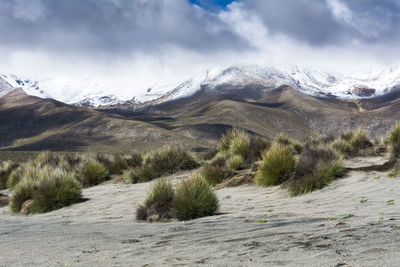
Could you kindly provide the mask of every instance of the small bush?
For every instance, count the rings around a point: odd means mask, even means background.
[[[387,140],[391,148],[391,151],[392,157],[397,158],[400,156],[400,124],[398,123],[397,123],[390,132],[387,138]]]
[[[120,155],[114,155],[113,160],[112,160],[110,165],[108,168],[110,174],[119,174],[121,173],[129,167],[129,166],[125,158],[124,158]]]
[[[10,199],[9,204],[10,210],[14,213],[19,213],[24,202],[33,198],[33,194],[37,186],[35,182],[28,179],[21,181],[14,187],[13,193]]]
[[[257,171],[255,180],[256,184],[263,186],[269,186],[276,185],[280,184],[284,182],[289,178],[293,171],[295,166],[296,161],[289,147],[287,146],[276,143],[268,150],[264,152],[262,157],[262,161],[259,166]]]
[[[217,197],[215,193],[207,182],[201,177],[195,174],[191,179],[183,180],[178,186],[176,190],[175,198],[173,202],[173,215],[179,220],[189,220],[206,216],[214,215],[217,211],[219,205]]]
[[[239,155],[235,155],[233,156],[229,159],[227,163],[230,168],[235,171],[239,169],[241,165],[244,161],[243,157]]]
[[[330,149],[314,148],[309,148],[304,150],[301,154],[295,169],[294,175],[289,180],[287,184],[292,195],[297,195],[307,193],[322,188],[335,179],[341,177],[345,174],[345,168],[334,151]]]
[[[33,202],[31,211],[35,213],[42,213],[61,208],[69,205],[77,201],[81,196],[81,186],[73,176],[60,169],[53,169],[49,167],[42,168],[37,168],[35,174],[31,172],[30,176],[25,175],[21,181],[15,186],[9,203],[11,211],[16,213],[20,211],[23,203],[28,200],[32,200]]]
[[[172,218],[172,214],[171,209],[175,194],[174,189],[172,183],[168,180],[164,178],[159,180],[153,184],[147,197],[143,205],[138,207],[137,212],[137,220],[146,220],[150,217],[155,215],[159,219],[168,219]]]
[[[249,147],[250,139],[248,135],[246,134],[244,130],[240,130],[235,128],[229,131],[221,138],[219,147],[222,152],[227,152],[233,155],[239,155],[243,157],[245,159],[247,159],[249,152]]]
[[[125,181],[130,183],[135,184],[139,182],[140,182],[137,170],[135,169],[127,169],[129,170],[125,170],[123,174],[123,177]]]
[[[194,169],[198,167],[199,163],[194,159],[192,155],[187,152],[182,148],[174,146],[167,146],[156,152],[148,155],[145,159],[143,164],[141,168],[137,169],[136,174],[138,177],[137,181],[149,181],[162,176],[180,171]]]
[[[15,169],[11,172],[7,181],[7,187],[9,190],[13,190],[14,188],[22,179],[25,173],[25,168],[21,166],[19,166],[19,167]]]
[[[80,180],[84,186],[91,186],[96,185],[106,180],[109,174],[108,170],[107,170],[103,164],[97,161],[92,161],[85,166],[81,174]]]
[[[205,163],[199,171],[200,175],[211,185],[214,186],[222,182],[224,178],[224,173],[221,167],[217,165],[213,165],[208,163]]]
[[[7,184],[9,177],[9,176],[13,170],[14,170],[20,166],[16,163],[9,161],[5,162],[3,162],[0,166],[0,190],[5,189],[7,188]]]

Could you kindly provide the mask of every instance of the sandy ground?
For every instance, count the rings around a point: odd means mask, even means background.
[[[0,208],[0,266],[207,266],[400,266],[400,220],[399,206],[400,178],[390,178],[387,173],[369,172],[351,172],[347,177],[335,182],[323,190],[299,197],[289,198],[286,192],[278,187],[262,188],[247,185],[233,188],[225,188],[217,191],[221,204],[220,215],[184,222],[155,223],[151,224],[135,221],[135,206],[143,200],[149,188],[149,183],[132,185],[108,184],[83,190],[88,201],[42,215],[26,216],[9,215],[8,207]],[[189,173],[173,176],[175,181],[187,177]],[[369,159],[369,163],[379,162],[383,159]],[[348,214],[354,215],[344,220]],[[356,160],[350,164],[359,164]]]

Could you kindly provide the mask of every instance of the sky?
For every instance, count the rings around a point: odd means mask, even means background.
[[[34,79],[52,79],[54,86],[65,86],[73,84],[81,86],[83,81],[95,81],[98,86],[112,90],[127,90],[138,93],[154,85],[179,82],[212,68],[251,64],[284,68],[296,65],[325,71],[350,72],[369,69],[397,67],[400,50],[400,0],[239,0],[233,1],[221,0],[50,0],[0,0],[0,73],[10,73]]]

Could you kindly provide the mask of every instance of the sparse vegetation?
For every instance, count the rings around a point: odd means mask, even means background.
[[[256,175],[255,182],[259,185],[263,186],[267,186],[278,185],[288,180],[293,172],[295,166],[296,160],[291,151],[289,147],[281,144],[276,143],[269,149],[263,153],[262,157],[262,161],[258,168]]]
[[[133,181],[142,182],[149,181],[162,176],[180,171],[193,169],[198,168],[200,164],[196,161],[192,155],[180,147],[174,146],[167,146],[156,152],[150,154],[145,158],[144,162],[141,167],[136,170],[135,173],[131,174],[134,178]]]
[[[16,169],[19,165],[15,163],[10,161],[5,161],[7,162],[3,162],[0,166],[0,190],[8,188],[7,187],[7,183],[10,175],[12,171]]]
[[[168,219],[172,218],[172,213],[171,209],[175,194],[173,186],[171,182],[165,178],[161,178],[153,184],[147,197],[143,205],[139,206],[137,210],[136,216],[138,220],[145,220],[149,219],[154,220]]]
[[[344,134],[342,134],[341,138],[333,143],[333,149],[334,147],[337,151],[346,156],[355,156],[363,152],[364,150],[365,149],[373,146],[373,144],[369,139],[364,129],[365,128],[359,128],[355,131],[351,131]]]
[[[235,171],[239,169],[244,160],[242,156],[238,155],[235,155],[233,156],[229,159],[227,163],[230,168]]]
[[[219,205],[217,197],[215,193],[205,179],[198,175],[194,175],[191,179],[183,180],[177,187],[174,201],[172,210],[175,217],[179,220],[189,220],[206,216],[214,215],[217,211]]]
[[[301,153],[293,175],[286,184],[291,194],[296,195],[308,193],[315,190],[323,188],[335,179],[341,177],[346,173],[343,164],[334,151],[330,149],[314,148],[307,148]]]
[[[231,154],[234,155],[239,155],[243,157],[241,158],[247,159],[249,152],[250,137],[246,134],[244,130],[240,130],[235,128],[226,133],[221,139],[220,144],[220,151],[226,152]]]
[[[22,178],[25,172],[25,168],[21,166],[19,166],[19,167],[13,170],[10,174],[7,181],[7,187],[9,190],[13,190],[14,188],[19,182]]]
[[[397,123],[390,132],[387,138],[387,140],[391,148],[391,153],[393,158],[399,158],[400,154],[400,124],[398,123]]]
[[[81,187],[77,180],[72,175],[60,169],[55,169],[45,166],[46,167],[33,169],[26,173],[23,178],[15,187],[9,204],[12,212],[20,212],[23,205],[28,200],[32,201],[32,205],[30,207],[30,212],[37,213],[42,213],[61,208],[62,207],[67,206],[77,201],[81,196]]]
[[[213,186],[218,184],[222,182],[224,178],[224,173],[223,169],[219,166],[218,165],[214,165],[207,163],[205,163],[199,171],[199,175],[203,177],[209,184]]]
[[[109,174],[109,172],[103,164],[97,161],[90,161],[84,168],[80,176],[79,177],[80,180],[84,186],[91,186],[96,185],[106,180]]]
[[[274,141],[274,142],[290,148],[294,154],[300,154],[303,148],[303,144],[297,140],[294,140],[287,135],[287,134],[282,133],[278,135],[277,135]]]

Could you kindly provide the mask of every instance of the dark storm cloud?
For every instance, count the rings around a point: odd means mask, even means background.
[[[83,50],[87,52],[100,50],[109,53],[144,51],[149,52],[162,48],[167,45],[173,45],[198,51],[206,51],[226,49],[242,49],[248,46],[230,30],[229,26],[220,21],[217,15],[192,5],[185,0],[52,0],[1,0],[0,5],[0,27],[1,45],[17,48],[42,49],[76,51]]]

